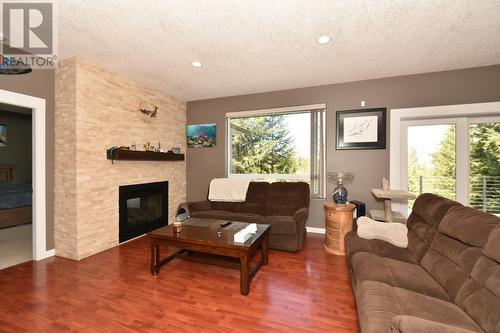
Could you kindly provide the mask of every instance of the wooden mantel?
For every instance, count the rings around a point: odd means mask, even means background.
[[[149,151],[139,151],[131,150],[119,149],[112,151],[109,148],[107,151],[107,159],[112,160],[125,160],[148,161],[185,161],[185,155],[183,154],[169,153]]]

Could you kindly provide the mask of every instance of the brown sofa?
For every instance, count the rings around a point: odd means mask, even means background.
[[[310,196],[309,184],[302,182],[278,182],[274,183],[260,182],[250,182],[245,202],[224,202],[204,201],[187,203],[190,217],[229,220],[252,223],[270,224],[271,228],[269,236],[269,248],[291,251],[301,250],[306,234],[305,225],[308,215]]]
[[[409,243],[408,248],[400,248],[379,240],[368,240],[360,238],[353,232],[346,234],[346,247],[353,291],[356,297],[359,321],[362,333],[402,332],[406,333],[427,332],[479,332],[496,333],[500,332],[500,218],[432,194],[422,194],[416,201],[407,222]]]

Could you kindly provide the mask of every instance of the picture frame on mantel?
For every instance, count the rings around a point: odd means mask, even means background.
[[[346,110],[336,112],[336,150],[355,150],[382,149],[386,149],[386,108],[372,108],[370,109]]]

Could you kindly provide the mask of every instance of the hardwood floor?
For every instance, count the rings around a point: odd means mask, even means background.
[[[323,235],[308,234],[303,251],[295,253],[269,250],[269,264],[261,269],[253,279],[248,296],[241,296],[238,270],[180,260],[173,260],[162,268],[159,276],[151,276],[149,267],[150,251],[148,238],[141,238],[78,262],[57,257],[38,262],[29,262],[0,271],[0,332],[288,332],[358,332],[355,302],[350,287],[345,257],[328,254],[323,248]]]

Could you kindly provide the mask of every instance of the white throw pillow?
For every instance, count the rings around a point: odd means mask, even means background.
[[[399,223],[393,223],[379,222],[364,216],[357,219],[357,233],[359,237],[367,239],[379,239],[390,243],[398,247],[407,248],[408,244],[408,230],[405,224]]]

